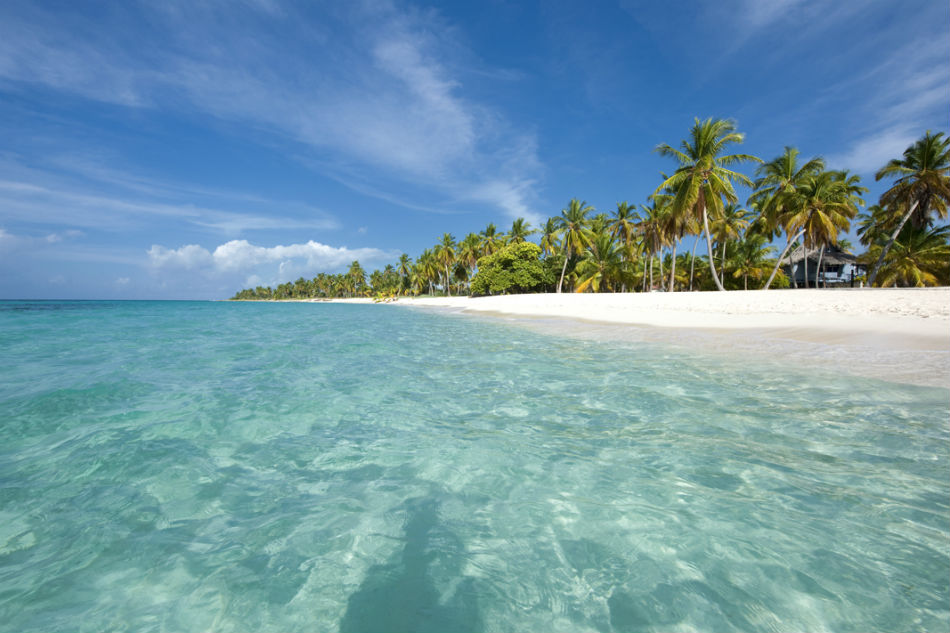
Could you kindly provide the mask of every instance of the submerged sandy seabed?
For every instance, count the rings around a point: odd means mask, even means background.
[[[533,294],[490,297],[400,298],[394,305],[448,309],[455,312],[503,316],[558,335],[612,339],[668,341],[706,349],[761,353],[799,365],[838,368],[845,373],[950,389],[950,288],[922,289],[848,289],[744,291],[677,293],[575,294]]]

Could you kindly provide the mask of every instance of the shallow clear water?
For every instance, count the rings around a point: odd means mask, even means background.
[[[950,392],[755,363],[743,358],[710,358],[658,345],[559,339],[501,322],[370,305],[105,302],[0,302],[0,630],[544,631],[905,631],[950,629]]]

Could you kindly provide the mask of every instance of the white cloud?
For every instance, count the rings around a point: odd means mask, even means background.
[[[246,240],[231,240],[210,251],[198,245],[193,244],[171,249],[155,244],[147,252],[151,266],[157,271],[192,271],[212,277],[224,277],[244,280],[245,285],[274,284],[301,276],[312,276],[320,272],[333,272],[343,269],[354,260],[358,260],[365,266],[371,267],[395,258],[398,254],[374,248],[359,248],[335,247],[312,241],[305,243],[267,247],[254,245]]]
[[[124,286],[128,285],[131,281],[129,277],[120,277],[115,280],[115,284],[118,286]]]

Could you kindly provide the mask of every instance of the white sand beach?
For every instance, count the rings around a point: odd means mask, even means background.
[[[792,362],[841,367],[854,374],[925,385],[950,388],[950,288],[917,289],[827,289],[675,293],[531,294],[489,297],[401,298],[394,305],[446,309],[467,314],[500,315],[563,335],[590,336],[592,332],[600,338],[634,338],[671,341],[692,346],[765,354]]]

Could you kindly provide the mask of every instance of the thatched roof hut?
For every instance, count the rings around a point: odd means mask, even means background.
[[[832,266],[857,265],[857,257],[840,249],[836,246],[826,246],[822,258],[822,266]],[[799,246],[786,257],[782,261],[782,265],[788,266],[801,263],[803,259],[803,247]],[[817,265],[820,251],[817,247],[808,251],[808,258],[809,264],[813,263]]]

